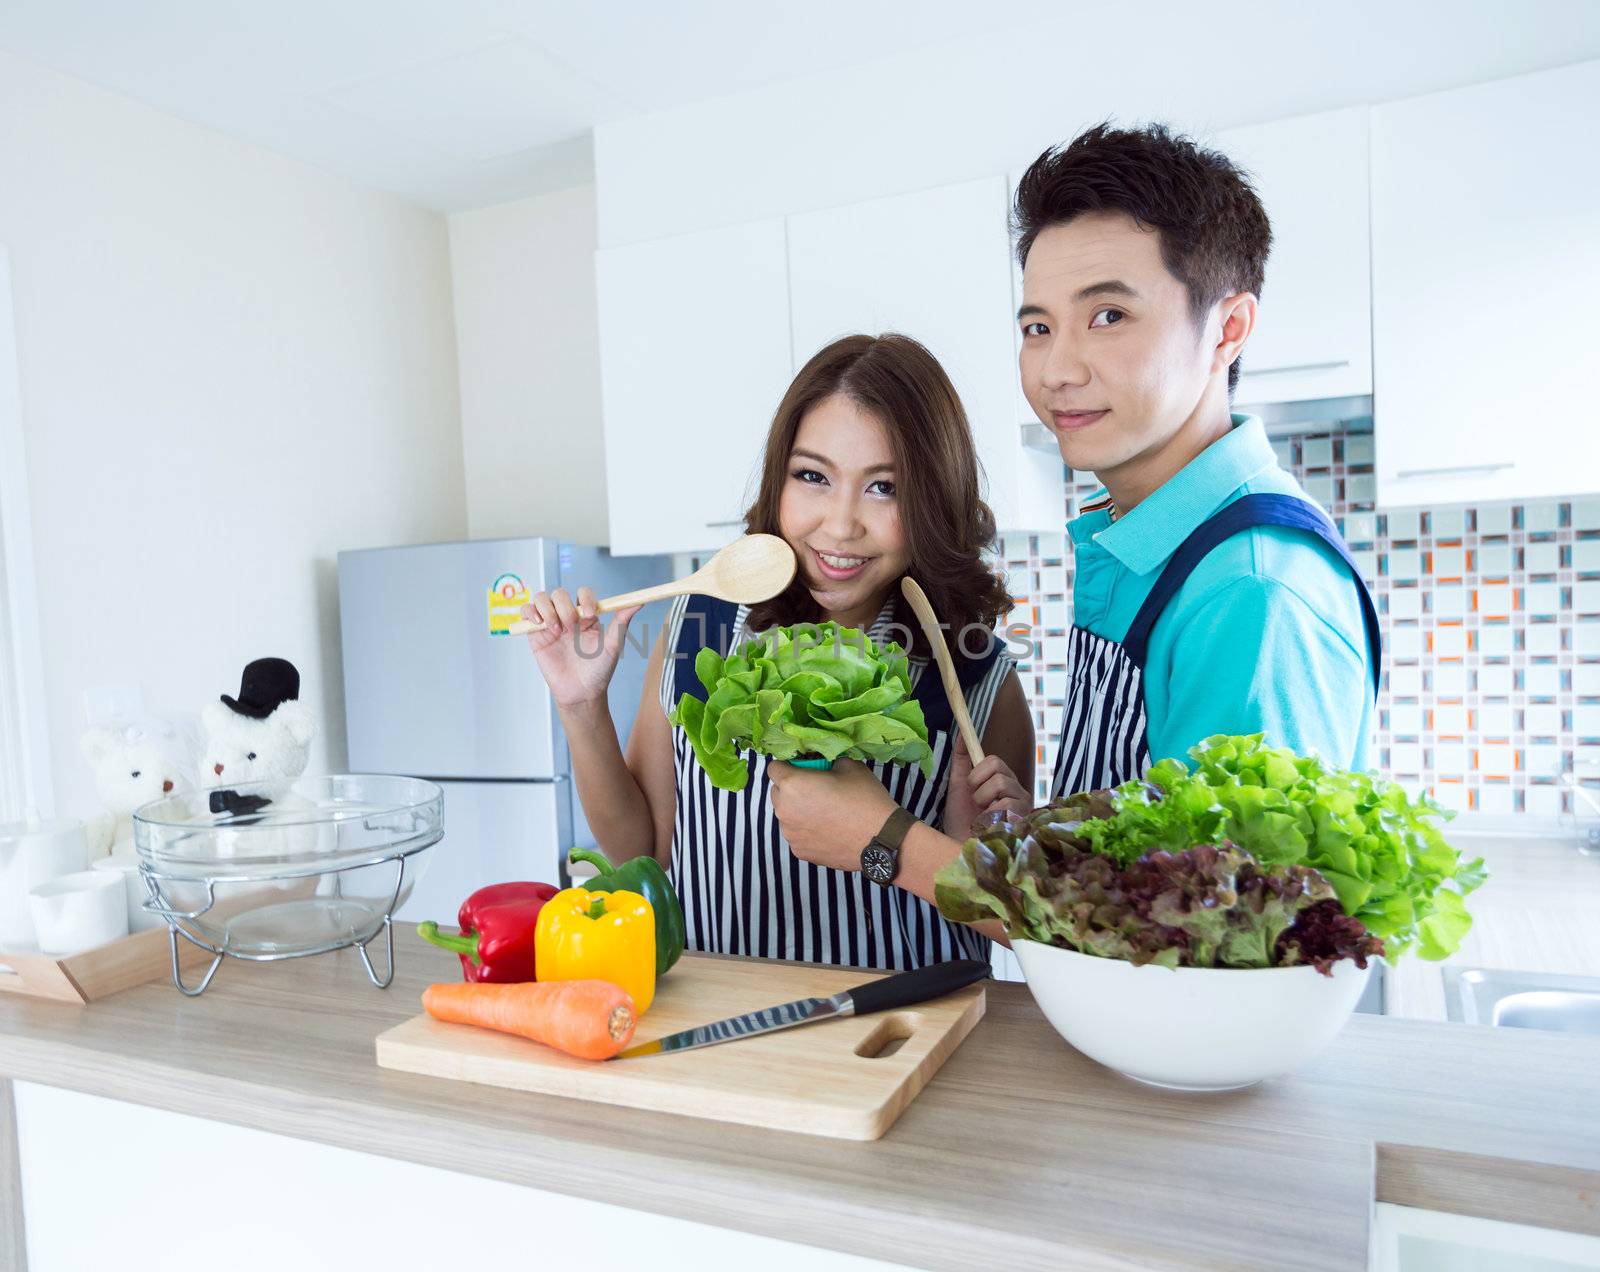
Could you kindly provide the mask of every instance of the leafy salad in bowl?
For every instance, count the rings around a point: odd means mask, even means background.
[[[936,903],[945,917],[962,922],[1002,919],[1034,995],[1059,1032],[1090,1056],[1149,1082],[1204,1089],[1242,1085],[1296,1066],[1337,1034],[1364,987],[1369,960],[1413,951],[1435,961],[1455,952],[1472,923],[1463,899],[1486,878],[1482,860],[1465,861],[1441,834],[1446,810],[1372,775],[1334,769],[1253,736],[1212,736],[1191,750],[1189,765],[1173,759],[1153,765],[1144,778],[1111,790],[1077,793],[1031,812],[990,819],[936,877]]]
[[[1401,787],[1367,774],[1331,769],[1253,736],[1210,738],[1191,750],[1192,768],[1177,760],[1161,761],[1140,780],[1112,790],[1081,793],[987,825],[936,878],[938,904],[945,916],[964,923],[1000,917],[1010,935],[1098,955],[1172,967],[1270,967],[1312,962],[1325,972],[1332,960],[1416,951],[1428,959],[1444,959],[1456,950],[1472,923],[1463,899],[1485,878],[1482,860],[1464,862],[1439,829],[1448,814],[1427,797],[1410,798]]]

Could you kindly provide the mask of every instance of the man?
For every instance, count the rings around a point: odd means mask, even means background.
[[[1069,641],[1066,712],[1053,794],[1112,786],[1143,775],[1153,758],[1179,757],[1210,734],[1266,733],[1268,740],[1349,768],[1365,767],[1380,646],[1376,614],[1335,528],[1277,462],[1259,420],[1230,412],[1240,355],[1253,329],[1271,237],[1267,216],[1246,180],[1229,161],[1157,126],[1125,131],[1100,126],[1039,157],[1019,183],[1015,210],[1023,275],[1021,376],[1033,410],[1054,430],[1067,465],[1094,472],[1104,486],[1069,526],[1075,555],[1074,624]],[[826,775],[773,766],[774,808],[794,852],[844,870],[892,814],[893,802],[868,769],[846,761]],[[905,834],[905,852],[926,872],[956,856],[957,842],[918,822]]]
[[[1103,487],[1068,526],[1076,561],[1065,723],[1053,784],[1055,795],[1120,783],[1215,733],[1254,733],[1342,768],[1366,766],[1379,647],[1375,613],[1335,528],[1277,462],[1259,420],[1230,412],[1242,353],[1255,324],[1271,237],[1267,215],[1244,176],[1224,157],[1156,125],[1127,131],[1100,125],[1038,158],[1019,183],[1015,213],[1023,277],[1021,377],[1030,404],[1055,433],[1066,464],[1093,472]]]

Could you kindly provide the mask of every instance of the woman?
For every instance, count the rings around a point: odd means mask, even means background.
[[[987,958],[990,934],[945,921],[933,907],[933,873],[959,846],[936,826],[962,836],[982,811],[1031,805],[1034,744],[1031,715],[1014,669],[990,629],[1011,604],[1003,584],[980,559],[994,537],[993,517],[979,498],[977,461],[963,408],[944,370],[923,346],[903,336],[850,336],[824,348],[796,375],[769,429],[758,497],[746,517],[748,531],[780,534],[797,554],[798,574],[786,593],[752,609],[698,597],[680,598],[650,656],[644,698],[624,757],[604,697],[634,610],[620,611],[602,632],[591,589],[536,595],[524,613],[547,624],[529,639],[567,730],[578,794],[599,843],[615,861],[651,853],[665,864],[683,902],[690,949],[903,970],[956,957]],[[928,779],[914,766],[839,763],[831,773],[804,772],[747,751],[750,780],[740,793],[715,789],[695,759],[686,734],[667,719],[684,693],[705,694],[694,674],[695,654],[708,644],[724,654],[750,634],[775,625],[828,620],[900,642],[911,653],[913,688],[928,722],[935,769]],[[899,582],[907,573],[919,581],[946,627],[986,760],[972,769],[959,742],[939,676],[914,618],[901,609]],[[880,831],[898,840],[899,859],[883,883],[863,878],[861,852]]]

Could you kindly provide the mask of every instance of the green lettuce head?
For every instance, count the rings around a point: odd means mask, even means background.
[[[932,775],[932,754],[921,707],[912,697],[906,651],[891,640],[880,649],[864,632],[830,623],[775,628],[745,642],[725,658],[709,647],[698,653],[694,670],[708,694],[704,701],[685,693],[670,719],[685,730],[698,760],[716,787],[732,791],[744,789],[749,771],[740,751],[747,747],[778,761],[814,756],[920,765],[925,775]]]

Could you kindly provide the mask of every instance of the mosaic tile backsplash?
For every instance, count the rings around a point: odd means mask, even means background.
[[[1376,510],[1372,434],[1352,428],[1275,440],[1280,459],[1338,523],[1375,596],[1384,634],[1385,668],[1373,757],[1382,771],[1413,789],[1427,789],[1448,808],[1494,817],[1522,814],[1543,818],[1600,816],[1573,787],[1600,801],[1600,497],[1387,512]],[[1039,654],[1021,668],[1039,736],[1038,787],[1044,797],[1064,709],[1066,632],[1071,621],[1072,564],[1062,535],[1006,535],[1000,546],[1013,597],[1020,600],[1010,619],[1040,633]],[[1068,474],[1066,517],[1076,516],[1078,502],[1096,487],[1088,474]]]

